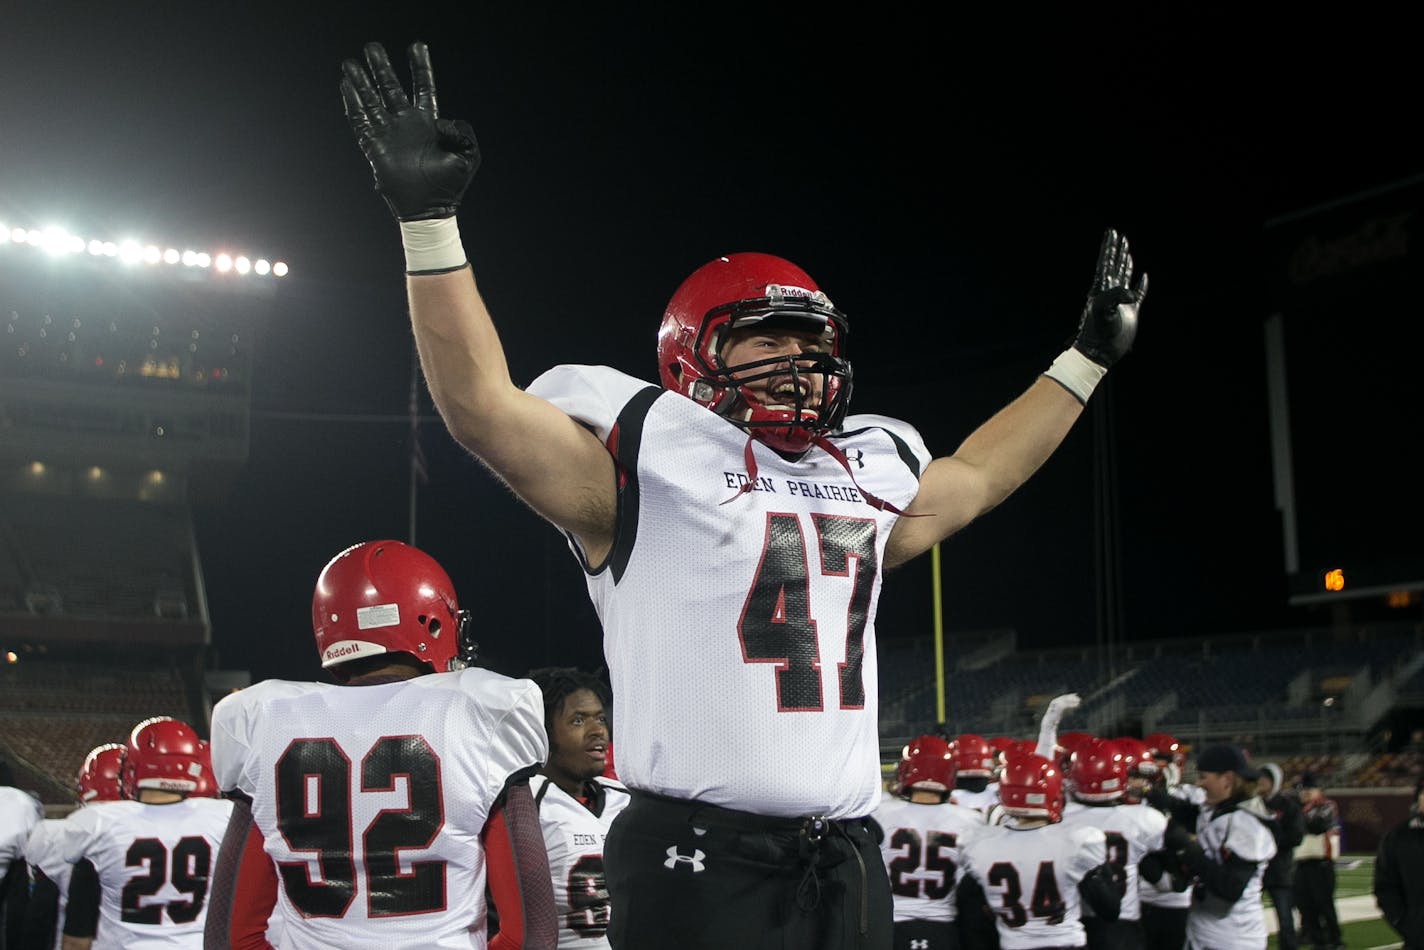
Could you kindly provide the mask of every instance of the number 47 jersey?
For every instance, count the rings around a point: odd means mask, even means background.
[[[212,759],[219,787],[250,796],[253,822],[263,836],[265,852],[276,865],[286,948],[305,948],[484,947],[487,867],[481,835],[489,815],[511,777],[537,769],[546,754],[541,693],[535,683],[472,668],[377,685],[347,686],[267,680],[226,697],[213,709]]]
[[[631,788],[773,816],[861,817],[872,813],[881,796],[874,624],[886,544],[899,515],[867,503],[867,493],[903,510],[914,498],[930,455],[912,426],[878,416],[853,416],[827,440],[844,462],[817,444],[797,459],[787,459],[722,417],[687,398],[604,367],[559,366],[539,377],[528,389],[595,431],[620,466],[614,547],[602,564],[590,565],[574,541],[603,630],[612,688],[620,709],[616,730],[619,778]]]

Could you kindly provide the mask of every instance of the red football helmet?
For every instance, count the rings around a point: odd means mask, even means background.
[[[1053,822],[1061,821],[1063,804],[1062,774],[1052,762],[1036,754],[1027,755],[1015,752],[1008,756],[1000,777],[999,796],[1002,809],[1006,814],[1023,818],[1044,819]]]
[[[993,777],[999,766],[998,756],[985,739],[975,734],[962,734],[955,739],[951,746],[952,762],[957,777]]]
[[[950,744],[941,736],[925,734],[914,738],[903,749],[897,768],[895,788],[896,793],[907,797],[912,790],[919,789],[943,793],[946,797],[955,785],[956,773]]]
[[[1127,765],[1127,773],[1129,777],[1149,777],[1155,775],[1161,770],[1144,740],[1131,737],[1118,737],[1112,741],[1124,758]]]
[[[787,260],[761,253],[738,253],[718,258],[695,270],[676,290],[667,306],[658,336],[659,375],[664,388],[682,394],[747,429],[752,436],[781,451],[802,452],[818,437],[839,427],[846,414],[852,387],[852,369],[844,357],[848,322],[805,272]],[[764,324],[820,333],[829,351],[777,357],[727,366],[720,355],[728,330]],[[790,406],[767,406],[745,389],[748,382],[787,376],[796,389]],[[822,380],[819,400],[812,404],[807,400],[813,389],[801,377],[818,373]]]
[[[1186,754],[1180,743],[1171,735],[1163,733],[1156,733],[1144,737],[1143,741],[1152,755],[1156,759],[1168,759],[1180,769],[1185,764]]]
[[[475,654],[469,611],[459,609],[453,585],[443,568],[429,555],[399,541],[383,540],[354,544],[331,559],[318,576],[312,600],[312,626],[323,666],[341,678],[340,664],[361,657],[392,653],[407,654],[439,673],[466,668]]]
[[[1115,744],[1104,739],[1080,745],[1073,755],[1070,775],[1074,797],[1084,802],[1105,802],[1121,800],[1126,790],[1128,774],[1127,762]]]
[[[125,797],[136,798],[139,789],[153,789],[191,795],[199,793],[205,780],[212,775],[207,746],[188,724],[171,717],[153,717],[137,724],[130,734],[125,755],[123,773],[123,790]]]
[[[87,754],[77,776],[76,785],[77,796],[80,804],[123,800],[122,777],[126,747],[116,743],[108,743],[96,747]]]

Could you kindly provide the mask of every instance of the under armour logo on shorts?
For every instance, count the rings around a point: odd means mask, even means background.
[[[701,872],[705,870],[704,860],[706,856],[704,852],[699,849],[694,849],[693,854],[689,856],[680,854],[676,846],[670,846],[667,850],[668,859],[664,863],[666,868],[673,869],[680,863],[691,864],[693,873]]]
[[[910,940],[909,946],[911,950],[929,950],[929,939],[915,938]]]

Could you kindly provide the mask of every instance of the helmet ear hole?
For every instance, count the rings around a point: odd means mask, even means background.
[[[428,623],[425,623],[426,618],[421,618],[422,622],[426,625],[428,630],[433,637],[439,637],[441,629],[441,624],[438,618],[428,618]]]

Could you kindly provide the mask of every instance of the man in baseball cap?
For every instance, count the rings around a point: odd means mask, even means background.
[[[1254,782],[1261,776],[1260,770],[1252,767],[1243,751],[1237,747],[1228,745],[1214,745],[1203,750],[1197,757],[1196,764],[1199,773],[1207,772],[1219,774],[1230,772],[1247,781]]]

